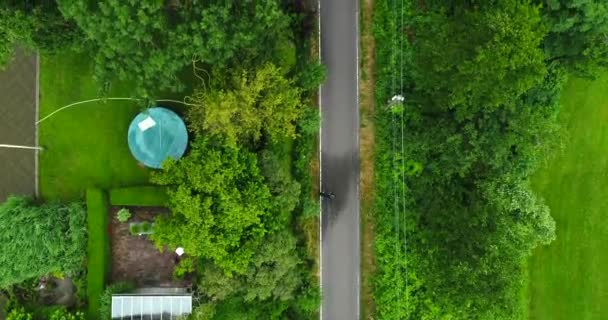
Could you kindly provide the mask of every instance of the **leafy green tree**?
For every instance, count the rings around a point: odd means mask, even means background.
[[[276,34],[285,34],[290,18],[279,8],[279,1],[171,1],[167,0],[149,1],[125,1],[113,0],[92,2],[88,1],[58,0],[59,6],[64,16],[76,23],[85,35],[88,43],[95,55],[97,77],[103,84],[114,78],[134,80],[139,86],[139,94],[145,95],[153,90],[179,89],[184,87],[178,77],[179,72],[195,60],[219,67],[239,64],[254,57],[267,55],[275,45]]]
[[[235,272],[239,274],[244,273],[266,232],[273,227],[273,218],[270,214],[271,194],[260,173],[255,155],[236,147],[212,141],[206,137],[198,137],[192,144],[190,154],[177,162],[169,161],[164,164],[163,171],[152,175],[152,182],[169,187],[169,206],[172,211],[171,216],[158,218],[152,238],[161,249],[165,244],[172,248],[183,247],[188,255],[208,259],[228,274]]]
[[[259,165],[262,174],[265,178],[266,184],[269,188],[273,197],[272,200],[271,209],[274,213],[275,221],[281,225],[287,225],[292,212],[299,202],[299,198],[301,191],[301,185],[291,177],[291,174],[287,168],[281,164],[281,159],[279,155],[269,150],[263,150],[259,156]],[[281,157],[289,157],[290,155],[286,154]]]
[[[255,253],[245,274],[228,277],[219,269],[210,264],[205,266],[202,272],[200,285],[213,300],[223,300],[232,295],[238,294],[243,297],[245,301],[250,302],[254,300],[261,301],[268,299],[289,300],[294,299],[295,290],[301,285],[302,277],[301,261],[296,250],[296,240],[293,235],[285,231],[280,233],[268,236]]]
[[[72,23],[65,20],[59,11],[54,1],[35,1],[5,0],[0,5],[0,36],[3,40],[0,46],[0,66],[4,66],[10,59],[16,46],[20,46],[30,49],[51,52],[64,47],[69,47],[78,42],[81,35],[77,27]]]
[[[284,75],[282,70],[271,64],[265,64],[253,72],[243,72],[231,78],[227,86],[232,88],[227,90],[222,89],[202,90],[195,94],[189,102],[196,104],[188,112],[189,127],[198,134],[204,134],[224,139],[230,144],[234,145],[248,141],[258,142],[265,133],[274,143],[286,137],[295,138],[295,123],[302,114],[300,97],[301,91]]]
[[[608,2],[600,0],[579,0],[575,1],[563,0],[542,0],[543,10],[550,29],[544,43],[546,51],[551,61],[557,61],[564,64],[579,75],[594,76],[600,69],[608,66]]]
[[[319,87],[323,82],[326,78],[327,71],[324,65],[321,64],[320,61],[314,61],[314,62],[305,64],[302,70],[297,73],[297,84],[303,91],[308,93],[313,94],[317,92]]]
[[[417,18],[414,24],[416,54],[414,67],[416,91],[425,95],[420,102],[425,104],[431,113],[437,110],[454,109],[460,119],[479,109],[486,108],[491,109],[509,103],[541,81],[546,72],[544,61],[545,57],[540,47],[545,31],[538,9],[515,0],[502,0],[484,10],[480,9],[459,10],[448,16],[444,10],[424,12]]]
[[[38,277],[55,272],[61,272],[69,274],[79,270],[86,255],[86,214],[83,205],[79,203],[63,204],[46,204],[38,205],[28,198],[9,197],[7,201],[0,205],[0,241],[1,245],[0,266],[0,288],[4,288],[31,278]]]

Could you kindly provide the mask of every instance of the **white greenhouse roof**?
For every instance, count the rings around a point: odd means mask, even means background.
[[[174,320],[181,316],[187,315],[192,312],[192,296],[188,294],[184,295],[148,295],[126,294],[112,295],[112,320],[120,320],[127,319],[134,320]]]

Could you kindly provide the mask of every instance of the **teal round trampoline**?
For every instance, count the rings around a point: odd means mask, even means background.
[[[128,144],[131,152],[136,159],[148,167],[160,169],[163,162],[168,158],[172,158],[176,160],[182,157],[186,149],[188,141],[188,135],[186,127],[182,119],[174,112],[164,107],[158,106],[147,110],[137,115],[130,124],[128,132]]]

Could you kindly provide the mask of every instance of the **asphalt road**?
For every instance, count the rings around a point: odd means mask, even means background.
[[[335,199],[322,199],[321,277],[323,301],[321,318],[328,320],[354,320],[359,318],[360,243],[359,236],[359,132],[358,81],[358,0],[321,0],[321,59],[328,69],[327,78],[321,89],[322,126],[321,133],[321,181],[322,191],[335,193]]]

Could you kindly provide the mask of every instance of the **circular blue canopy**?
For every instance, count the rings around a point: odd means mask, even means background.
[[[137,115],[130,124],[128,132],[128,142],[130,150],[134,157],[146,166],[154,168],[160,169],[163,161],[170,157],[177,160],[184,154],[188,141],[188,135],[186,127],[182,119],[174,112],[168,109],[161,107],[153,107]]]

